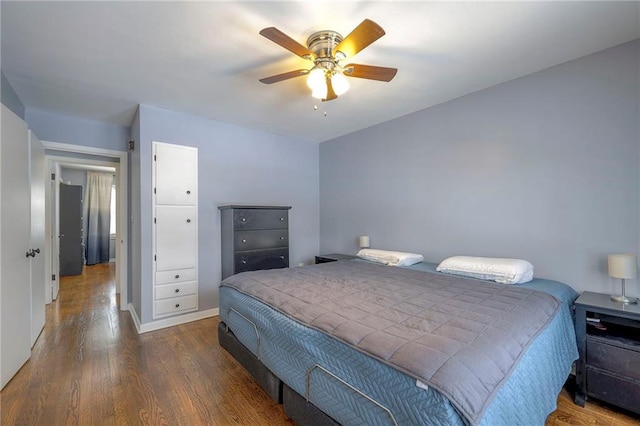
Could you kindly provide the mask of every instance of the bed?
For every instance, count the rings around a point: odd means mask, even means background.
[[[221,282],[219,342],[241,362],[275,401],[284,403],[285,412],[299,424],[390,425],[543,425],[549,413],[555,410],[557,397],[570,372],[573,361],[578,358],[571,307],[578,294],[566,284],[537,278],[527,283],[512,286],[437,273],[434,264],[422,262],[408,267],[385,266],[361,260],[346,260],[299,268],[249,272],[232,276]],[[497,320],[489,320],[484,315],[495,310],[509,312]],[[482,349],[481,353],[470,352],[475,345]],[[472,300],[483,300],[476,307]]]

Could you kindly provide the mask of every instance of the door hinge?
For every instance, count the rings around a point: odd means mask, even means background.
[[[157,157],[154,153],[154,161],[157,161]]]
[[[55,173],[52,173],[51,176],[51,180],[55,181]]]
[[[154,219],[154,224],[158,223],[157,222],[157,220],[155,217]]]
[[[54,274],[52,274],[52,281],[55,281],[56,279],[56,275]]]
[[[157,261],[157,257],[158,256],[154,255],[154,261]]]
[[[154,186],[154,194],[156,194],[156,189]]]

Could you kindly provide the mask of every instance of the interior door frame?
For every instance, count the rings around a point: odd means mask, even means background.
[[[51,256],[46,250],[46,207],[45,203],[46,169],[45,148],[35,133],[29,129],[28,134],[30,192],[30,213],[31,217],[30,230],[30,246],[31,250],[37,249],[37,254],[30,258],[31,327],[31,348],[34,346],[45,325],[46,287],[45,283],[46,271],[46,262]]]
[[[128,310],[128,178],[128,152],[47,141],[41,141],[46,150],[56,151],[56,154],[45,154],[49,171],[54,170],[57,182],[53,185],[46,185],[46,194],[47,204],[50,208],[46,209],[47,218],[46,241],[47,247],[53,254],[52,258],[56,259],[59,254],[57,240],[57,230],[59,226],[55,212],[59,211],[58,207],[59,197],[56,189],[60,174],[61,167],[65,165],[73,166],[86,165],[97,168],[102,167],[115,168],[116,179],[117,207],[118,212],[116,220],[116,246],[116,288],[120,296],[120,310]],[[59,283],[59,274],[53,262],[47,262],[46,276],[47,304],[55,297],[49,289],[53,288],[52,274],[56,274],[56,279]],[[108,158],[104,160],[97,160],[73,157],[75,154],[92,155]]]

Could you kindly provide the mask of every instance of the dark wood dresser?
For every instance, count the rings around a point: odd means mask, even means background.
[[[585,292],[575,301],[576,315],[576,332],[580,357],[576,369],[576,390],[575,403],[584,407],[586,398],[595,398],[628,410],[640,414],[640,306],[636,304],[623,304],[612,301],[607,294]]]
[[[240,272],[267,269],[284,268],[289,266],[289,249],[288,212],[291,206],[262,206],[226,205],[219,206],[221,216],[222,279]]]

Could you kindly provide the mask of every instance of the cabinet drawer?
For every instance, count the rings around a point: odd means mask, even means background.
[[[194,310],[197,308],[197,295],[188,295],[190,296],[177,297],[155,301],[155,315],[158,316],[176,313],[185,311]]]
[[[160,286],[156,286],[155,291],[155,299],[158,300],[170,298],[180,296],[184,296],[193,294],[197,294],[198,283],[194,281],[186,282],[174,284],[168,284]]]
[[[164,271],[160,271],[156,272],[156,279],[155,281],[156,285],[160,285],[165,284],[182,282],[189,281],[197,281],[197,275],[196,268],[187,268],[189,269],[184,269]]]
[[[274,229],[272,230],[238,231],[234,233],[234,245],[235,251],[253,250],[288,246],[288,229]]]
[[[586,358],[587,365],[610,371],[617,375],[633,379],[640,381],[640,352],[630,350],[610,345],[587,337]]]
[[[598,370],[587,367],[587,383],[588,395],[601,400],[640,414],[640,382],[636,382],[632,380],[627,380],[607,374]]]
[[[270,229],[288,229],[288,210],[276,209],[272,210],[266,209],[234,209],[233,218],[235,230],[247,230]]]
[[[235,254],[235,273],[257,270],[268,269],[284,268],[289,266],[288,252],[288,248],[282,248],[284,249],[261,250],[246,252],[240,252]]]

